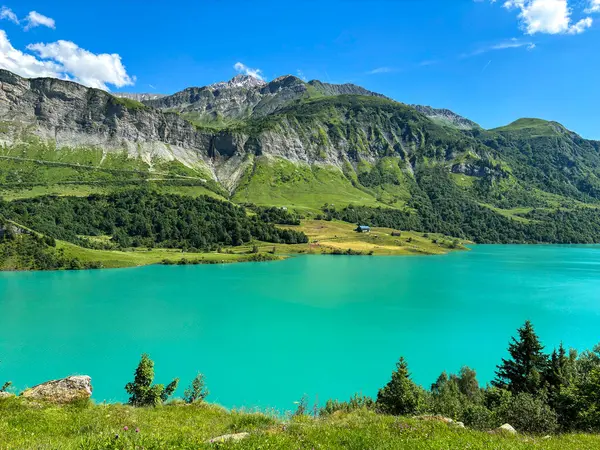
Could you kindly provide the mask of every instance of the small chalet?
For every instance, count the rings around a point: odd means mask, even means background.
[[[361,225],[359,225],[355,231],[361,233],[369,233],[371,230],[369,226]]]

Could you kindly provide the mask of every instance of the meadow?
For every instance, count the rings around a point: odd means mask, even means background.
[[[382,415],[366,410],[359,410],[348,413],[341,412],[325,417],[315,417],[311,415],[291,416],[280,418],[272,414],[244,411],[229,411],[219,406],[204,403],[189,405],[178,402],[155,408],[138,408],[116,404],[55,406],[16,398],[0,399],[0,449],[30,448],[43,449],[152,449],[167,448],[196,449],[200,448],[273,449],[419,449],[501,449],[580,450],[600,447],[600,435],[568,434],[549,437],[541,436],[494,434],[462,428],[435,421]],[[249,432],[248,437],[238,442],[210,443],[210,439],[227,434]]]

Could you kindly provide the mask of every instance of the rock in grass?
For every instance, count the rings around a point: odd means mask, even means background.
[[[247,432],[239,432],[241,433],[229,434],[228,434],[213,438],[207,441],[207,443],[216,443],[229,442],[229,441],[233,442],[237,442],[242,440],[250,436],[251,435]]]
[[[439,422],[449,424],[454,424],[455,422],[453,419],[439,415],[424,415],[420,416],[416,416],[415,418],[419,420]]]
[[[16,396],[13,394],[8,392],[4,392],[0,391],[0,399],[5,398],[12,397]]]
[[[439,415],[424,415],[420,416],[416,416],[415,418],[419,420],[430,421],[434,421],[443,423],[461,428],[465,428],[465,426],[463,422],[456,421],[450,418]]]
[[[517,432],[511,425],[507,423],[497,428],[495,431],[501,433],[513,434],[517,434]]]
[[[42,400],[54,403],[64,404],[79,400],[85,400],[90,398],[92,393],[91,377],[85,376],[72,376],[62,379],[49,381],[30,388],[21,393],[22,397],[31,399]]]

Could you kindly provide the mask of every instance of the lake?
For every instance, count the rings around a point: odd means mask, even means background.
[[[0,382],[12,380],[17,389],[73,374],[92,375],[95,401],[126,401],[125,384],[131,380],[141,353],[146,351],[156,362],[156,382],[167,383],[174,377],[181,377],[179,395],[199,370],[204,373],[211,393],[208,400],[229,407],[272,407],[282,412],[294,409],[294,402],[303,396],[346,399],[356,391],[373,396],[387,381],[399,356],[405,356],[415,380],[428,387],[442,371],[458,371],[463,364],[476,368],[481,383],[490,381],[512,335],[526,319],[531,319],[548,350],[561,342],[581,350],[600,342],[600,246],[490,246],[475,246],[472,251],[439,256],[383,257],[331,256],[302,256],[280,262],[195,266],[154,266],[130,269],[69,272],[0,273]]]

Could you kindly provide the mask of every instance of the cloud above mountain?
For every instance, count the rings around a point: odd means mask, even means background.
[[[263,75],[261,70],[259,69],[255,69],[251,68],[240,62],[238,62],[234,64],[234,68],[238,73],[247,75],[263,81],[264,81],[264,75]]]
[[[31,44],[27,46],[28,53],[14,48],[4,30],[0,30],[0,68],[6,69],[25,77],[52,77],[74,81],[90,87],[109,90],[108,85],[119,87],[135,84],[135,77],[129,76],[119,54],[96,54],[79,47],[73,42],[61,40],[51,43],[41,43]]]

